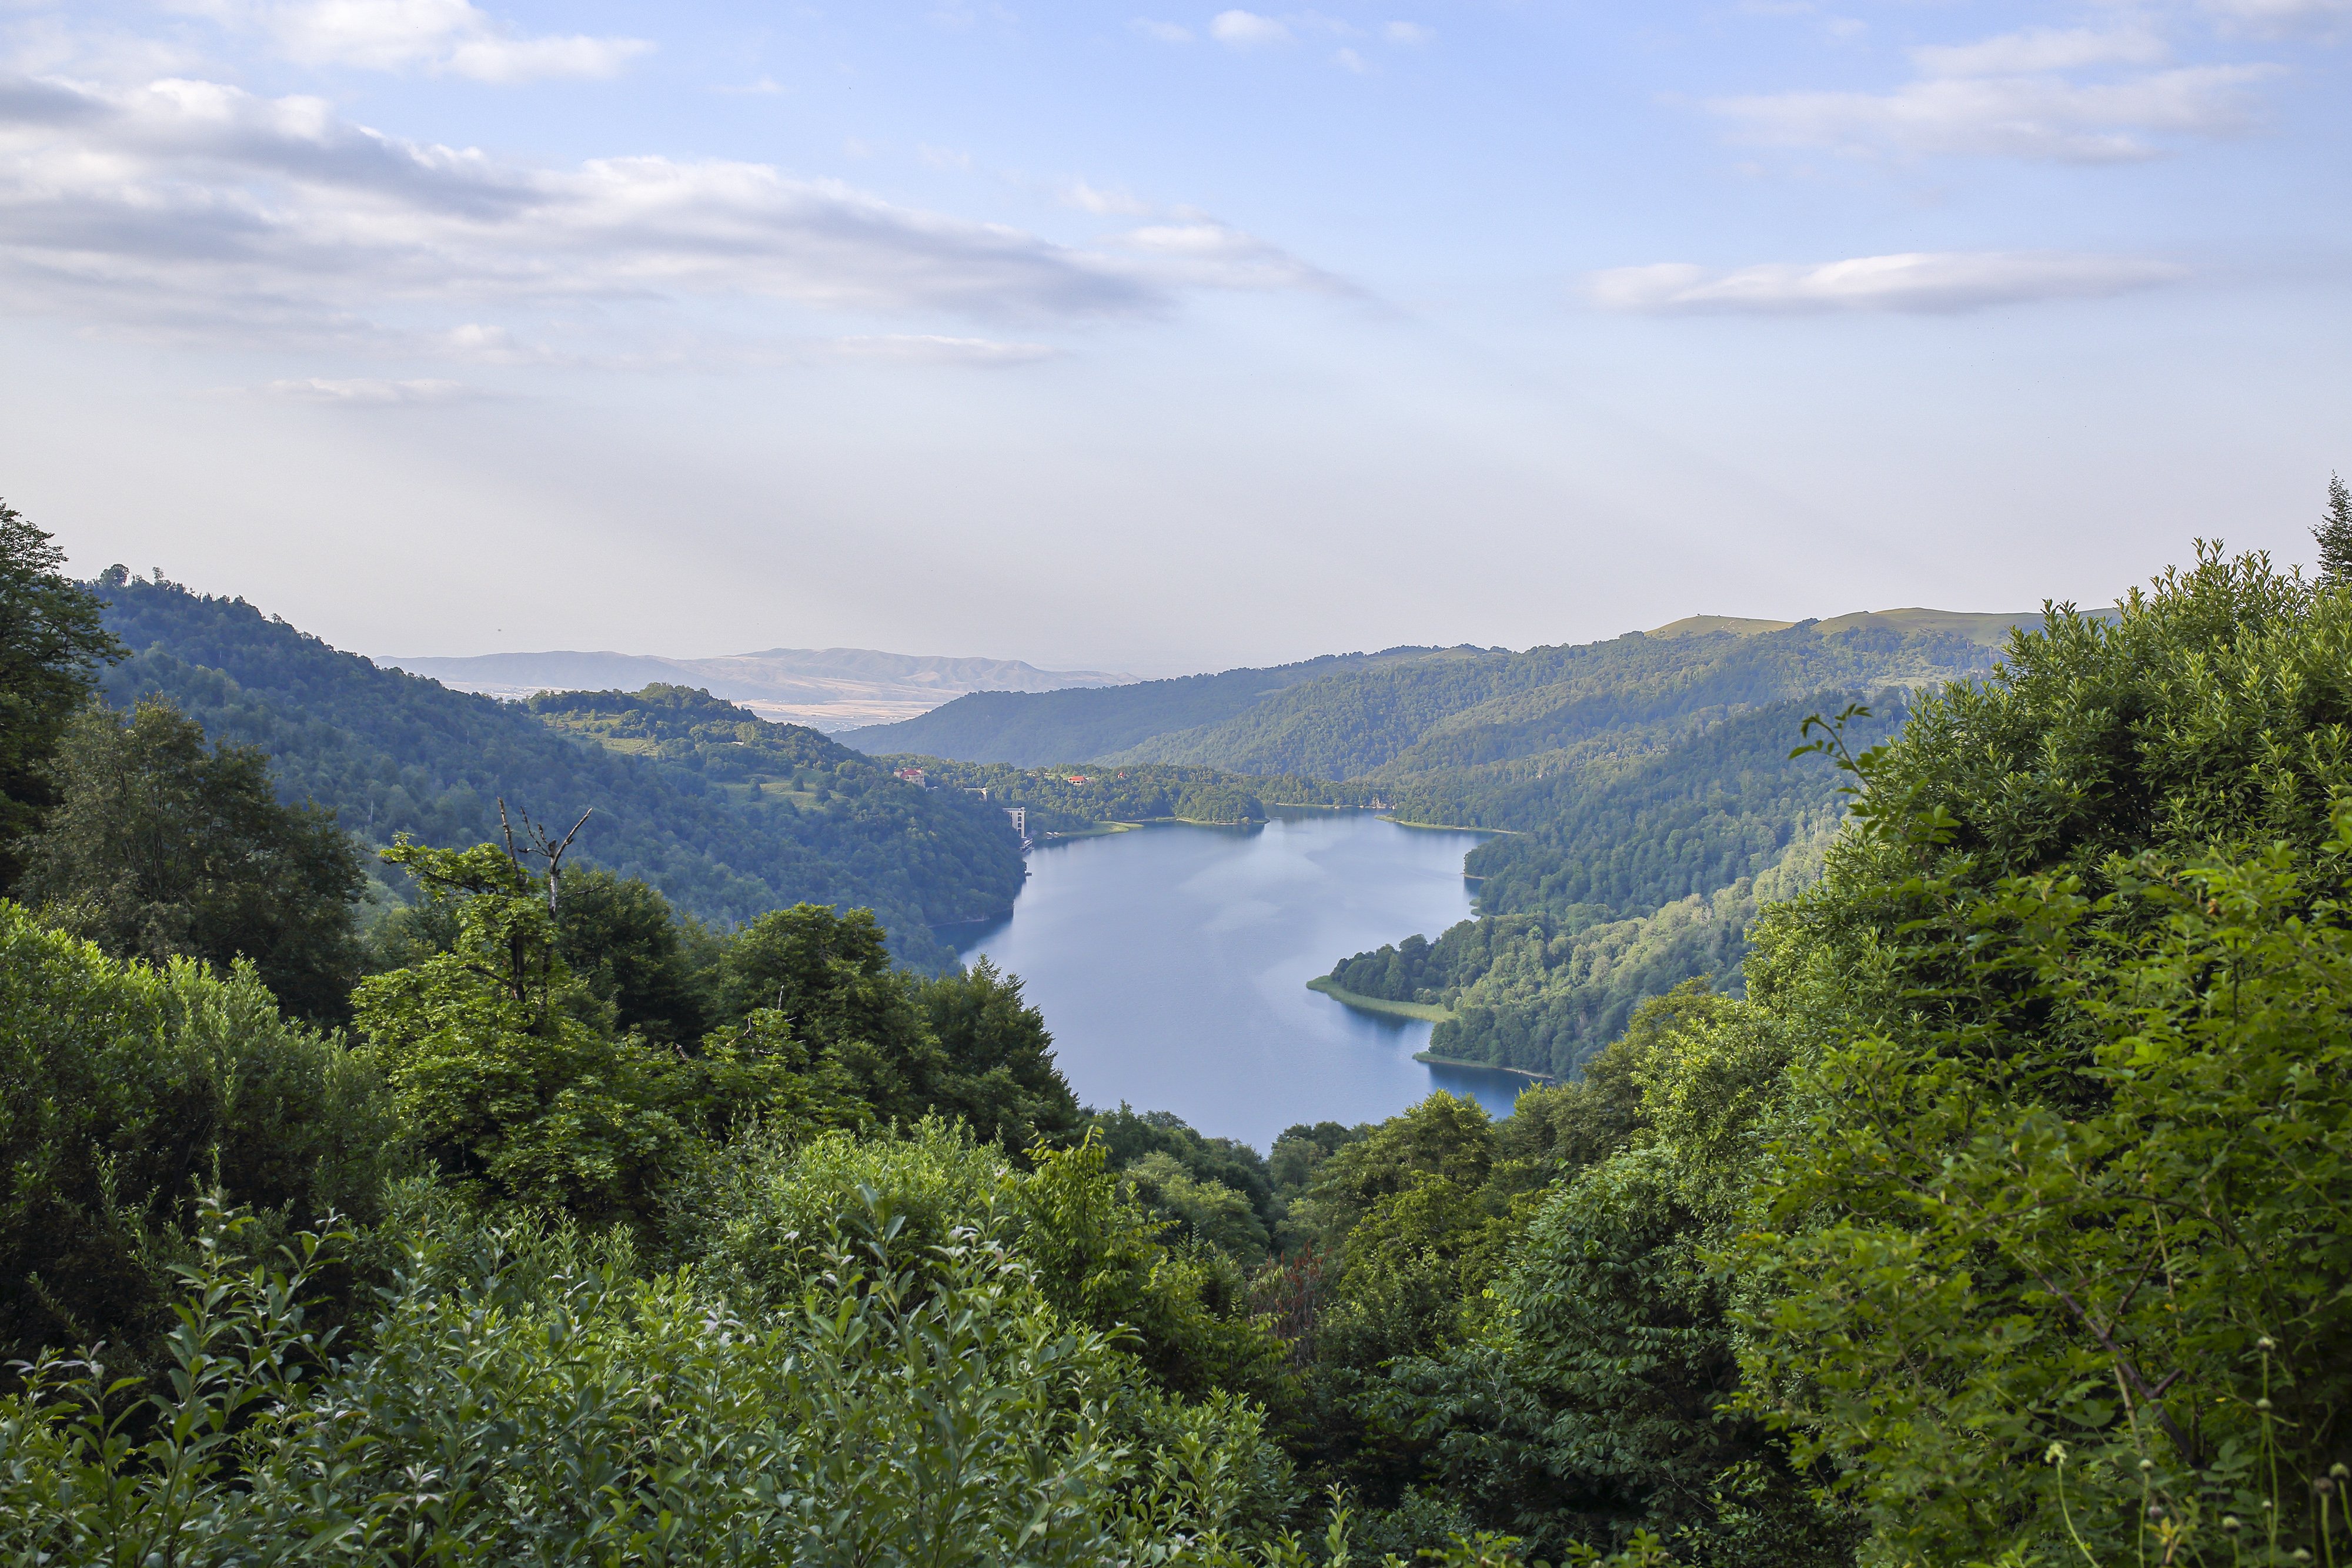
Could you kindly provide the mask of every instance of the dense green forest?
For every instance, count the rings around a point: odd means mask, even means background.
[[[1296,1124],[1263,1153],[1148,1110],[1081,1108],[1014,977],[895,964],[875,915],[801,903],[718,931],[636,876],[560,862],[541,838],[372,849],[415,901],[372,910],[359,842],[279,790],[268,761],[165,704],[87,706],[115,645],[40,532],[0,507],[0,697],[24,724],[0,818],[0,1554],[22,1563],[478,1563],[1444,1564],[1871,1568],[1899,1563],[2305,1565],[2352,1559],[2352,500],[2319,584],[2211,549],[2105,621],[2057,612],[1981,678],[1910,693],[1905,713],[1831,709],[1795,776],[1767,768],[1769,708],[1692,729],[1706,767],[1634,753],[1549,827],[1494,841],[1491,878],[1528,907],[1343,967],[1366,984],[1449,985],[1509,923],[1748,907],[1744,995],[1691,981],[1640,1003],[1564,1084],[1529,1089],[1504,1120],[1443,1092],[1378,1125]],[[739,732],[708,697],[663,691],[551,702],[578,747],[702,756],[711,791],[803,793],[797,737]],[[1604,855],[1620,832],[1687,837],[1689,853]]]
[[[334,649],[249,605],[115,571],[97,584],[106,628],[131,652],[102,678],[108,700],[127,710],[143,696],[163,695],[215,738],[264,751],[286,800],[316,802],[371,845],[406,832],[421,842],[457,848],[495,834],[499,801],[568,825],[593,810],[575,848],[579,861],[645,879],[697,916],[726,924],[795,901],[871,907],[886,920],[900,956],[934,969],[954,961],[931,925],[1004,914],[1022,883],[1017,844],[1003,817],[961,797],[906,789],[865,758],[802,727],[767,724],[745,711],[713,703],[696,721],[711,728],[708,745],[667,733],[659,745],[607,744],[581,714],[560,706],[533,709],[459,693]],[[732,760],[756,752],[768,770],[756,781]],[[646,713],[678,711],[672,696],[643,700]],[[718,743],[717,731],[733,725],[742,751]]]
[[[1675,745],[1587,764],[1520,787],[1502,808],[1532,826],[1486,841],[1466,856],[1465,870],[1477,878],[1477,915],[1432,940],[1418,936],[1341,961],[1328,977],[1348,990],[1374,998],[1443,1005],[1455,1015],[1439,1022],[1429,1049],[1442,1056],[1564,1076],[1622,1031],[1635,1006],[1699,975],[1737,994],[1747,927],[1761,902],[1797,892],[1813,874],[1843,805],[1843,775],[1819,753],[1790,757],[1809,715],[1837,711],[1862,694],[1824,693],[1804,702],[1770,704],[1703,728]],[[1848,726],[1853,742],[1864,745],[1892,733],[1905,713],[1906,693],[1883,691]]]
[[[1043,693],[980,692],[969,694],[911,720],[842,732],[843,740],[870,753],[903,753],[1037,768],[1066,758],[1103,758],[1175,729],[1209,725],[1243,712],[1276,693],[1344,671],[1424,662],[1456,663],[1478,656],[1480,651],[1402,648],[1373,654],[1327,655],[1286,666],[1241,669],[1097,689],[1069,689]]]
[[[1110,823],[1172,820],[1212,824],[1240,824],[1263,821],[1267,804],[1342,804],[1345,795],[1312,779],[1243,777],[1214,768],[1149,764],[1103,768],[1080,763],[1025,768],[1004,764],[959,762],[929,756],[887,755],[875,758],[885,768],[920,770],[928,786],[981,796],[998,808],[1024,807],[1032,835],[1082,832]]]

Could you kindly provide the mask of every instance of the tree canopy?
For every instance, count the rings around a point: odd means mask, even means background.
[[[0,500],[0,894],[10,890],[21,871],[24,841],[37,830],[57,794],[47,766],[68,721],[88,697],[99,665],[121,655],[122,649],[102,624],[100,605],[85,588],[63,575],[64,554],[45,532]]]

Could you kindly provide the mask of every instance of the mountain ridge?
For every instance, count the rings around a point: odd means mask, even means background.
[[[379,664],[436,679],[452,689],[517,701],[549,690],[637,690],[648,685],[688,685],[748,708],[767,720],[803,724],[827,733],[909,718],[966,693],[987,690],[1035,692],[1097,688],[1132,683],[1135,677],[1118,672],[1043,669],[1022,661],[975,656],[919,655],[861,648],[777,649],[694,658],[612,651],[554,650],[457,656],[403,655],[380,658]]]
[[[106,623],[131,653],[100,677],[102,694],[118,708],[158,694],[200,722],[213,740],[257,746],[268,752],[281,798],[316,800],[373,848],[405,831],[425,843],[457,848],[499,837],[498,802],[566,822],[593,807],[575,853],[582,862],[644,878],[698,919],[727,925],[799,901],[877,910],[900,958],[929,970],[951,967],[955,955],[930,926],[1006,913],[1023,883],[1017,839],[1000,810],[959,793],[911,789],[864,757],[804,727],[772,724],[711,698],[666,705],[681,725],[642,756],[551,725],[525,706],[451,690],[427,676],[376,665],[236,600],[199,596],[170,582],[110,574],[97,582]],[[617,706],[644,711],[654,699],[605,694]],[[711,727],[733,725],[740,739],[722,747]]]

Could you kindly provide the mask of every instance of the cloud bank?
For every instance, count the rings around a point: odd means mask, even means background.
[[[1767,264],[1724,271],[1678,262],[1618,268],[1594,274],[1586,281],[1590,299],[1603,309],[1636,313],[1787,315],[1861,312],[1954,314],[1998,306],[2060,299],[2103,298],[2175,282],[2189,275],[2177,264],[2146,258],[2051,252],[1948,252],[1887,255],[1818,264]]]
[[[1056,322],[1137,316],[1164,309],[1180,286],[1324,287],[1320,275],[1247,236],[1211,225],[1131,236],[1114,255],[1082,252],[1023,231],[898,206],[835,181],[794,179],[764,163],[614,157],[553,169],[502,162],[478,151],[410,141],[346,121],[318,98],[263,99],[218,83],[176,79],[123,90],[19,78],[0,79],[0,298],[108,320],[204,331],[364,339],[373,316],[419,307],[529,306],[700,296],[769,298],[828,309]]]
[[[1289,41],[1292,37],[1289,27],[1280,20],[1240,9],[1230,9],[1215,15],[1210,25],[1210,34],[1215,40],[1231,47],[1248,48]]]
[[[2253,87],[2281,73],[2275,65],[2254,63],[2154,68],[2167,57],[2162,41],[2142,28],[2032,28],[1969,44],[1921,47],[1911,52],[1919,78],[1886,92],[1799,91],[1719,99],[1707,107],[1760,143],[1861,153],[1957,154],[2092,163],[2142,160],[2160,155],[2170,139],[2219,137],[2242,132],[2254,122]],[[2071,74],[2101,68],[2124,68],[2107,79],[2086,80]]]
[[[468,401],[483,395],[478,390],[451,380],[424,379],[398,381],[371,378],[307,378],[270,382],[257,390],[264,395],[278,400],[335,406],[373,406],[425,404]]]
[[[631,60],[654,49],[650,41],[627,37],[521,35],[466,0],[215,0],[195,7],[224,26],[265,36],[282,55],[303,64],[393,71],[417,69],[499,85],[554,78],[599,78],[617,75]]]

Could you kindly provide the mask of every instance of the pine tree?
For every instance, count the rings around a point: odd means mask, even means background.
[[[2352,585],[2352,491],[2337,475],[2330,474],[2328,509],[2313,533],[2319,545],[2322,581],[2334,586]]]

